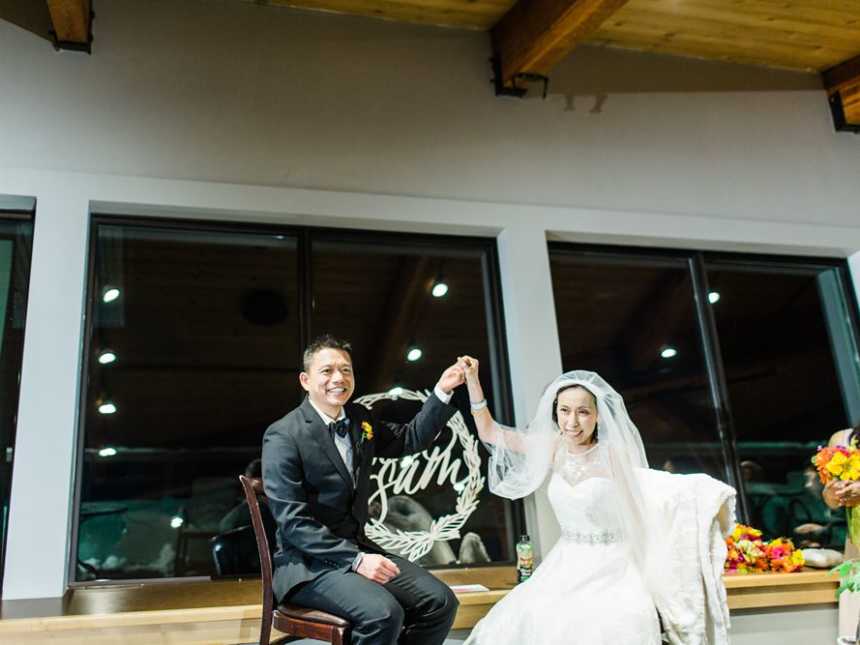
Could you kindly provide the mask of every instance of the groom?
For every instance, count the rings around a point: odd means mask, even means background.
[[[449,587],[418,566],[401,557],[387,553],[367,537],[363,529],[368,517],[369,474],[373,457],[397,457],[427,449],[456,410],[448,404],[453,389],[464,382],[463,368],[453,364],[442,374],[433,392],[416,416],[406,425],[375,420],[365,407],[348,403],[355,386],[350,345],[329,335],[316,339],[304,352],[304,368],[299,381],[308,394],[301,405],[270,426],[264,435],[262,458],[264,488],[277,526],[277,547],[273,557],[274,570],[273,585],[276,599],[336,614],[352,623],[351,642],[355,645],[387,645],[397,643],[436,645],[446,640],[459,603]]]

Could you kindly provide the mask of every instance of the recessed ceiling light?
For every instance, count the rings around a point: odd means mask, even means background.
[[[674,358],[678,353],[677,349],[670,347],[666,347],[661,350],[660,354],[662,358],[667,359]]]
[[[119,298],[121,293],[119,288],[113,287],[106,287],[103,292],[102,298],[104,303],[109,303],[114,301]]]
[[[407,353],[407,360],[411,362],[415,362],[419,360],[423,356],[423,352],[420,348],[416,347],[411,347]]]
[[[708,295],[708,299],[711,304],[713,304],[719,301],[721,296],[720,297],[720,293],[715,291],[711,291]]]
[[[112,402],[104,402],[98,406],[98,410],[100,414],[107,415],[116,413],[117,409],[116,405]]]
[[[97,452],[100,457],[111,457],[117,455],[117,450],[112,447],[104,447]]]
[[[113,351],[109,350],[105,350],[99,354],[98,358],[98,362],[103,365],[107,365],[116,361],[116,355]]]
[[[431,293],[434,297],[439,298],[443,297],[448,293],[449,289],[448,285],[443,281],[437,281],[433,286]]]

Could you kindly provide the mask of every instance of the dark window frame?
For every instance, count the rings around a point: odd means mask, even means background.
[[[19,381],[17,395],[14,400],[14,408],[10,411],[13,421],[10,430],[10,443],[13,450],[9,473],[9,504],[11,509],[11,486],[14,475],[15,459],[15,453],[14,448],[17,440],[18,420],[18,414],[20,406],[20,376],[22,364],[18,368]],[[36,216],[35,205],[30,211],[0,209],[0,220],[11,222],[30,223],[32,227],[34,237]],[[8,525],[9,516],[7,515],[4,526],[0,527],[0,534],[3,538],[0,542],[0,593],[2,593],[4,578],[9,523]],[[32,235],[31,238],[30,262],[25,282],[23,342],[25,347],[27,339],[26,311],[29,300],[29,293],[32,270]],[[0,337],[0,345],[5,340]],[[7,305],[7,315],[10,310]],[[4,460],[6,455],[0,455]]]
[[[80,581],[76,581],[83,468],[85,450],[87,398],[89,392],[95,299],[96,259],[99,226],[118,226],[140,229],[289,236],[297,240],[299,331],[301,346],[306,346],[312,337],[312,277],[313,244],[315,240],[349,241],[395,247],[405,242],[411,247],[439,248],[443,240],[446,248],[458,247],[472,251],[480,250],[484,272],[485,296],[494,391],[494,412],[502,423],[513,424],[513,402],[497,241],[495,237],[487,237],[367,230],[286,224],[261,223],[175,217],[135,216],[112,213],[92,213],[90,217],[85,289],[84,338],[81,347],[80,381],[76,429],[74,472],[67,578],[67,589],[82,589],[95,586],[119,586],[137,583],[158,584],[208,581],[211,577],[206,576]],[[515,541],[525,528],[525,512],[521,499],[511,502],[514,533],[511,537]],[[515,565],[513,560],[472,564],[462,568],[492,570]]]

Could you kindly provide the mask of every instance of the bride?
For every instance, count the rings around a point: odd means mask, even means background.
[[[660,645],[661,620],[667,641],[675,645],[727,645],[728,611],[721,577],[725,555],[724,537],[734,526],[734,489],[704,475],[672,475],[648,469],[642,441],[618,393],[594,372],[576,371],[565,373],[550,384],[542,396],[535,418],[524,431],[505,428],[496,423],[489,412],[478,377],[478,360],[461,357],[478,434],[491,453],[488,471],[491,492],[514,500],[533,493],[548,477],[547,495],[561,529],[560,539],[528,580],[516,587],[477,624],[464,645]]]

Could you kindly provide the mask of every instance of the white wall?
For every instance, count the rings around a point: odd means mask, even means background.
[[[90,211],[498,236],[519,420],[528,418],[538,388],[560,369],[544,238],[849,257],[859,251],[860,138],[833,133],[826,102],[815,78],[585,48],[558,71],[551,100],[496,100],[489,90],[486,36],[271,9],[235,1],[112,0],[99,6],[93,57],[53,51],[45,42],[0,22],[0,195],[37,199],[36,230],[3,598],[53,597],[64,590],[68,535],[84,273],[86,225]],[[538,498],[528,516],[540,545],[554,538],[545,503]],[[592,114],[595,93],[608,93],[600,113]],[[51,513],[33,513],[35,490]]]
[[[112,0],[98,6],[93,56],[54,52],[47,43],[7,23],[0,24],[0,167],[21,167],[441,197],[499,202],[587,206],[614,209],[853,225],[860,193],[860,138],[833,132],[827,103],[816,78],[692,61],[582,49],[554,72],[551,100],[502,100],[491,95],[487,35],[291,11],[234,0]],[[590,92],[608,93],[601,114],[592,114]],[[564,93],[579,95],[568,112]]]
[[[778,610],[743,610],[732,612],[731,618],[732,624],[730,635],[732,645],[835,645],[838,633],[837,624],[837,609],[833,606],[811,606],[782,607]]]
[[[13,467],[13,495],[24,490],[12,502],[5,568],[9,581],[24,581],[32,596],[45,597],[44,581],[32,576],[35,571],[65,572],[69,547],[68,519],[71,511],[71,496],[78,403],[79,363],[82,336],[83,288],[88,240],[87,200],[68,191],[52,195],[47,191],[40,196],[33,240],[33,257],[50,257],[52,261],[33,263],[30,275],[25,344],[20,386],[22,394],[20,401]],[[24,531],[12,528],[12,520]]]

